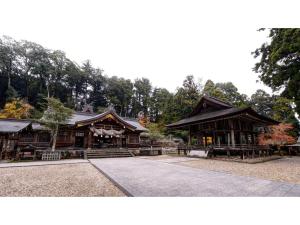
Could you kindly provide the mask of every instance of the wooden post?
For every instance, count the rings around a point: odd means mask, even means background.
[[[235,130],[231,129],[231,139],[232,147],[235,147],[235,138],[234,131]]]
[[[91,138],[92,139],[91,135],[92,137],[92,133],[93,132],[89,131],[88,136],[88,141],[87,142],[88,146],[87,146],[89,151],[90,149],[91,151],[91,140],[92,142]]]
[[[228,137],[227,138],[228,146],[230,146],[230,141],[231,137],[230,139],[230,133],[227,134]]]
[[[244,150],[241,149],[240,152],[241,150],[241,159],[244,160]]]
[[[214,130],[213,133],[213,145],[216,146],[216,135]]]
[[[189,131],[188,142],[188,146],[191,146],[191,126],[189,126]]]

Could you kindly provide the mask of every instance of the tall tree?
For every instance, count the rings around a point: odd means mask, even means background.
[[[150,120],[156,122],[158,122],[161,118],[162,114],[166,113],[167,108],[173,96],[167,89],[163,88],[154,88],[153,92],[152,93],[151,99],[150,116]]]
[[[56,146],[56,142],[59,126],[66,124],[67,120],[71,117],[72,113],[71,109],[65,107],[58,99],[52,98],[48,98],[46,99],[48,104],[47,109],[44,113],[42,118],[39,121],[51,130],[52,138],[52,151],[55,151]]]
[[[269,35],[268,37],[270,41],[262,44],[260,48],[256,49],[254,53],[253,52],[255,58],[260,57],[259,62],[254,66],[254,71],[258,73],[260,78],[265,84],[269,86],[274,90],[283,90],[282,95],[283,96],[293,100],[296,105],[296,112],[300,115],[300,93],[299,89],[300,85],[300,29],[298,28],[293,29],[289,28],[285,29],[279,28],[273,28],[269,30]]]
[[[134,82],[134,94],[133,98],[131,114],[132,116],[136,116],[138,113],[138,112],[142,111],[147,115],[149,111],[150,103],[150,99],[152,87],[151,83],[150,83],[149,79],[145,78],[140,78],[142,79],[136,79]]]
[[[259,114],[272,117],[273,100],[270,94],[261,89],[258,89],[251,97],[250,103],[254,110],[256,110]]]
[[[133,86],[132,82],[128,79],[120,78],[114,76],[112,77],[107,79],[107,87],[106,92],[107,100],[110,105],[113,105],[117,113],[118,113],[122,116],[128,116],[130,107],[131,107],[131,101],[133,94]]]
[[[0,107],[3,106],[6,101],[11,101],[15,96],[16,98],[17,93],[15,89],[12,85],[12,76],[16,74],[17,70],[16,60],[18,56],[16,52],[17,42],[11,38],[7,36],[3,36],[0,40],[0,80],[1,78],[0,87]]]

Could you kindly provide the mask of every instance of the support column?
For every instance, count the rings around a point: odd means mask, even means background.
[[[188,142],[188,146],[191,146],[191,126],[189,126],[189,131]]]
[[[216,146],[216,134],[214,130],[213,133],[213,145]]]
[[[231,141],[232,147],[235,147],[235,138],[234,131],[235,130],[231,129]]]
[[[91,151],[92,137],[92,133],[93,132],[89,131],[88,136],[88,142],[87,140],[88,147],[87,145],[89,151],[90,149]]]
[[[230,132],[231,140],[232,147],[235,147],[235,140],[234,129],[234,125],[232,120],[229,120],[229,126],[231,130]]]
[[[230,133],[227,133],[227,143],[229,147],[230,145]]]

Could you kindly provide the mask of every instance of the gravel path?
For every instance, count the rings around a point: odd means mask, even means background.
[[[82,163],[89,163],[88,160],[80,159],[68,159],[66,160],[48,161],[28,161],[26,162],[22,161],[16,162],[12,162],[6,163],[8,162],[2,163],[0,160],[0,168],[15,167],[19,167],[36,166],[53,165],[69,164]]]
[[[199,159],[175,162],[175,164],[185,166],[209,170],[227,172],[238,175],[256,177],[271,180],[287,182],[291,183],[300,184],[300,157],[295,157],[289,158],[287,157],[280,159],[266,162],[262,163],[252,164],[233,162],[221,161],[217,160],[205,159]]]
[[[105,196],[125,196],[124,193],[115,186],[109,180],[90,164],[86,163],[81,163],[79,164],[49,165],[42,166],[22,167],[0,168],[0,196],[58,196],[70,197]]]

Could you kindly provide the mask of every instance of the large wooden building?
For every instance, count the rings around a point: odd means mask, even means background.
[[[124,118],[116,114],[114,110],[110,109],[103,113],[99,114],[80,112],[75,112],[65,125],[61,126],[57,137],[57,143],[56,145],[58,149],[81,149],[85,150],[107,148],[136,148],[140,147],[140,134],[149,130],[140,125],[136,119]],[[0,157],[3,158],[9,156],[11,152],[25,148],[34,147],[32,148],[46,149],[50,147],[51,143],[51,136],[49,131],[45,127],[38,123],[28,120],[4,119],[0,119]]]
[[[264,130],[269,125],[279,124],[278,122],[272,119],[257,113],[251,107],[243,108],[236,108],[225,102],[215,98],[204,95],[195,108],[189,116],[177,122],[167,125],[168,128],[173,129],[189,130],[189,138],[188,143],[190,146],[195,145],[202,147],[213,146],[229,146],[233,148],[240,145],[257,145],[257,136],[259,132]]]

